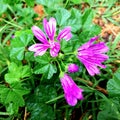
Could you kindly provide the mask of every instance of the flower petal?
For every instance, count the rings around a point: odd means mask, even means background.
[[[37,39],[43,43],[47,44],[48,43],[47,39],[45,35],[40,28],[39,30],[39,27],[35,26],[34,26],[32,27],[32,31]]]
[[[83,98],[83,94],[82,96],[83,89],[79,88],[75,83],[72,87],[72,92],[74,97],[75,96],[77,99],[82,100]]]
[[[84,59],[84,57],[78,57],[81,62],[83,63],[87,70],[90,75],[93,76],[96,74],[99,74],[100,73],[99,70],[94,62],[90,62],[89,59]]]
[[[69,94],[65,94],[65,98],[67,102],[70,106],[75,106],[77,103],[77,98],[74,97],[74,95],[73,97],[69,91]]]
[[[92,38],[88,41],[88,42],[84,44],[79,48],[78,47],[78,51],[81,50],[89,48],[93,43],[93,42],[99,38],[100,37],[96,36]]]
[[[87,61],[92,60],[96,61],[103,62],[109,58],[107,55],[97,52],[97,49],[96,51],[88,49],[80,51],[79,50],[78,57],[84,57],[82,58],[87,59],[89,60]],[[94,61],[92,61],[92,62],[93,62]]]
[[[87,70],[90,75],[93,76],[96,74],[99,74],[100,72],[98,68],[98,67],[105,68],[107,67],[101,63],[103,62],[109,58],[108,56],[104,54],[104,53],[108,51],[110,49],[104,44],[106,43],[102,42],[94,44],[93,43],[97,38],[98,40],[98,36],[95,37],[91,38],[88,42],[84,44],[80,47],[78,48],[78,52],[77,56],[79,60],[83,63]]]
[[[38,56],[38,55],[42,56],[46,51],[49,47],[49,45],[39,44],[35,44],[31,46],[27,49],[30,51],[31,51],[35,52],[34,56]]]
[[[91,45],[89,49],[91,49],[96,52],[103,53],[107,52],[109,49],[105,44],[104,42],[102,42],[95,44]]]
[[[58,56],[58,54],[60,50],[60,43],[56,42],[50,42],[50,49],[51,47],[50,52],[51,56],[54,57]]]
[[[69,105],[74,106],[77,104],[77,99],[82,100],[83,99],[83,95],[82,94],[83,90],[77,86],[70,76],[66,74],[63,74],[65,75],[61,78],[60,79],[64,92],[65,96],[64,94],[66,100]]]
[[[71,31],[71,27],[67,26],[69,27],[64,28],[59,34],[57,38],[57,40],[61,41],[59,40],[63,39],[66,39],[66,41],[70,40],[72,36]]]
[[[44,29],[45,31],[50,40],[54,41],[52,40],[54,40],[54,36],[56,31],[56,22],[55,18],[50,18],[49,23],[45,17],[43,21]]]

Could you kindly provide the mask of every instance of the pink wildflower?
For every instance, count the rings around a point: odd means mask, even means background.
[[[83,99],[83,95],[82,94],[83,90],[77,86],[70,76],[66,74],[63,74],[65,75],[61,78],[60,79],[62,86],[64,91],[65,97],[66,100],[69,105],[74,106],[76,105],[78,100],[82,100]]]
[[[75,64],[71,63],[73,64],[69,64],[68,67],[68,72],[72,73],[77,72],[79,71],[79,67]]]
[[[100,64],[109,58],[107,55],[103,54],[108,51],[108,47],[106,46],[104,42],[100,42],[100,43],[93,44],[94,41],[98,39],[98,36],[91,38],[89,41],[80,47],[78,48],[78,52],[77,56],[80,61],[84,64],[88,72],[91,76],[94,76],[95,74],[99,74],[100,72],[98,68],[98,66],[102,68],[106,68],[106,66],[102,64]]]
[[[37,43],[29,47],[29,50],[35,52],[34,56],[35,55],[36,56],[40,55],[41,56],[46,52],[49,47],[50,49],[50,55],[53,57],[59,56],[58,55],[60,48],[60,40],[62,39],[66,39],[66,41],[70,40],[72,36],[71,31],[71,27],[69,27],[69,26],[65,28],[61,31],[57,37],[57,41],[56,42],[54,38],[56,31],[56,22],[55,18],[50,18],[49,23],[46,18],[44,18],[43,22],[44,28],[44,32],[45,30],[46,36],[43,31],[36,26],[34,26],[33,25],[32,30],[35,36],[41,43]]]

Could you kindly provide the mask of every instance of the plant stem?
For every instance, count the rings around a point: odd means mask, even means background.
[[[0,112],[0,115],[10,115],[10,113],[4,112]]]
[[[96,89],[106,95],[108,95],[108,91],[105,89],[97,85],[98,86],[95,86]],[[86,84],[92,87],[95,85],[90,81],[86,80],[85,80],[81,78],[76,77],[78,78],[77,79],[82,81],[86,83],[88,83]]]
[[[65,95],[61,95],[57,97],[46,102],[46,104],[50,103],[59,99],[63,98],[64,96]]]
[[[9,24],[15,27],[17,27],[21,29],[24,29],[20,26],[15,24],[4,19],[2,19],[5,23]]]
[[[70,0],[66,0],[65,7],[65,9],[67,5],[69,1]]]

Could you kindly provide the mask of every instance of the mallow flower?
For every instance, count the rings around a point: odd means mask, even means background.
[[[79,70],[79,66],[73,63],[72,63],[68,65],[68,72],[72,73],[80,71]]]
[[[82,96],[83,89],[82,89],[76,85],[74,81],[72,79],[68,74],[64,73],[63,77],[60,78],[61,83],[64,91],[64,95],[67,102],[70,106],[75,106],[76,105],[78,100],[82,100],[83,98],[83,94]]]
[[[46,18],[43,19],[44,33],[39,27],[35,26],[32,27],[32,31],[34,35],[40,42],[40,43],[33,44],[33,45],[28,48],[28,50],[35,52],[34,56],[38,56],[38,55],[42,56],[47,50],[49,47],[50,49],[50,54],[53,58],[54,57],[58,56],[58,54],[60,50],[60,41],[61,39],[65,39],[66,41],[70,40],[72,36],[71,31],[71,27],[69,26],[66,27],[61,31],[60,32],[57,37],[58,38],[55,38],[56,28],[56,19],[52,17],[51,17],[48,22]]]
[[[84,44],[80,47],[79,46],[77,56],[79,60],[83,63],[87,70],[90,75],[93,76],[96,74],[99,74],[100,72],[98,67],[105,68],[107,67],[101,63],[103,62],[109,58],[108,56],[103,53],[106,53],[109,49],[105,44],[104,42],[100,42],[95,44],[94,42],[98,39],[98,36],[95,37],[91,38],[88,42]]]

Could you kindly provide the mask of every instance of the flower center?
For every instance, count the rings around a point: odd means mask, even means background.
[[[50,43],[50,48],[56,47],[55,46],[55,42],[53,41],[48,42]]]

